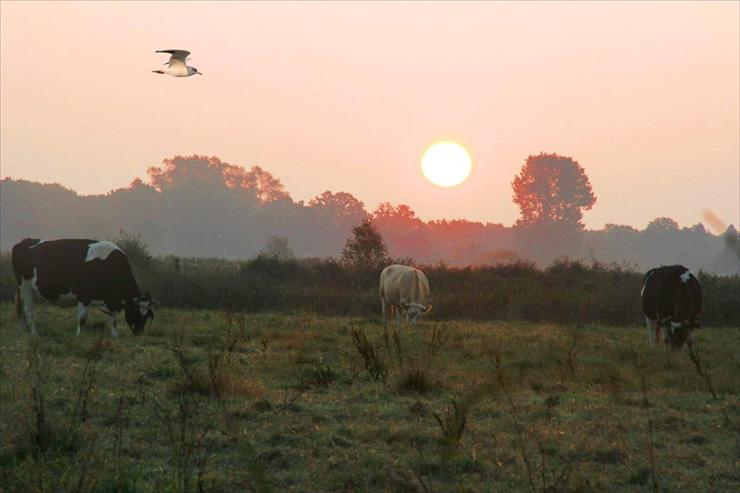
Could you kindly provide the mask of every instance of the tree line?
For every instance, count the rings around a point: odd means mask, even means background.
[[[194,257],[251,258],[262,252],[280,252],[285,256],[314,257],[341,257],[353,228],[367,221],[379,232],[391,258],[411,259],[420,264],[473,265],[495,265],[528,260],[543,267],[562,257],[621,264],[637,270],[662,264],[681,263],[697,270],[734,275],[740,273],[737,230],[731,225],[721,234],[712,234],[700,224],[682,228],[670,218],[655,218],[643,231],[624,225],[609,224],[602,230],[585,230],[582,221],[583,212],[595,206],[597,199],[583,167],[571,158],[552,154],[529,155],[512,184],[512,199],[520,210],[520,219],[512,226],[459,219],[422,221],[408,205],[383,202],[371,211],[351,193],[326,191],[306,202],[293,200],[277,178],[257,165],[250,168],[230,164],[212,156],[174,156],[147,170],[147,180],[135,179],[127,186],[102,195],[82,196],[62,186],[7,178],[0,181],[0,248],[6,251],[24,237],[58,238],[65,237],[118,238],[122,231],[139,236],[153,253]]]

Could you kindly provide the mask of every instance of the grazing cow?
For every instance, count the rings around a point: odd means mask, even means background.
[[[653,346],[660,337],[661,328],[665,329],[663,335],[664,343],[676,349],[681,348],[686,341],[690,346],[693,342],[692,330],[700,326],[697,319],[702,307],[702,291],[699,282],[694,274],[684,266],[678,265],[658,267],[650,270],[644,275],[641,292],[642,304],[647,326],[650,342]]]
[[[109,316],[112,337],[117,337],[116,314],[123,309],[127,323],[136,335],[142,331],[147,320],[154,317],[153,307],[156,302],[148,295],[142,296],[125,253],[111,242],[80,239],[66,239],[49,241],[26,238],[12,248],[12,266],[18,286],[16,297],[16,310],[20,326],[27,324],[34,336],[37,332],[33,316],[34,294],[46,301],[65,307],[78,306],[77,336],[85,324],[90,306],[98,308]]]
[[[429,295],[429,284],[424,272],[409,266],[395,264],[385,267],[380,276],[380,283],[379,290],[382,306],[383,317],[386,326],[390,317],[395,312],[398,326],[400,327],[401,310],[403,311],[407,322],[416,323],[417,319],[431,310],[432,306],[427,303]]]

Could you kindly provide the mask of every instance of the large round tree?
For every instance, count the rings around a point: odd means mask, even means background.
[[[572,158],[553,154],[540,153],[539,155],[530,155],[521,170],[512,183],[513,191],[513,200],[519,207],[521,216],[516,224],[520,226],[532,226],[545,223],[567,223],[573,225],[581,225],[583,211],[591,209],[596,201],[590,182],[582,166]]]

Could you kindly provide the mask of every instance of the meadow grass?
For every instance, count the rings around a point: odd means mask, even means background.
[[[93,314],[82,336],[75,337],[75,311],[44,306],[37,312],[40,338],[17,330],[11,304],[0,304],[0,490],[21,492],[350,491],[431,492],[738,491],[740,448],[740,328],[705,328],[697,332],[696,352],[702,374],[687,352],[648,347],[643,327],[565,326],[516,322],[427,321],[398,331],[383,328],[380,319],[163,309],[143,336],[135,337],[125,328],[118,339],[111,338],[100,314]]]

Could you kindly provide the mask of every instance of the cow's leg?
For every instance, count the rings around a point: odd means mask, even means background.
[[[114,338],[118,338],[117,327],[116,313],[111,313],[109,316],[109,322],[111,329],[111,336]]]
[[[85,325],[88,317],[89,311],[89,307],[81,302],[78,302],[78,323],[76,335],[79,336],[81,332],[81,328]]]
[[[23,282],[20,291],[21,303],[22,303],[25,322],[30,329],[33,335],[37,335],[37,332],[34,319],[33,308],[34,297],[33,292],[33,288],[30,282]]]
[[[15,297],[15,310],[18,330],[24,330],[26,323],[23,306],[23,301],[21,291],[21,287],[17,286]]]
[[[401,323],[402,308],[399,306],[395,306],[394,309],[396,313],[396,316],[397,328],[400,329]]]
[[[647,317],[645,317],[648,335],[648,339],[651,346],[656,346],[656,338],[658,329],[658,325],[657,321],[652,320]]]
[[[673,343],[671,343],[672,336],[674,332],[674,328],[670,324],[666,327],[664,327],[663,336],[664,345],[669,346]]]
[[[388,324],[388,307],[385,301],[386,300],[381,300],[382,306],[382,312],[384,324],[386,327]]]

